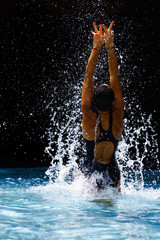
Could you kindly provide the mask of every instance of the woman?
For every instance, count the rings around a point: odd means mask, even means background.
[[[115,152],[123,130],[123,122],[124,106],[120,82],[118,74],[118,64],[113,43],[114,37],[112,30],[114,22],[113,20],[108,30],[105,25],[100,25],[99,30],[94,22],[93,24],[95,32],[92,32],[93,36],[93,46],[86,69],[81,101],[82,117],[82,128],[83,134],[86,144],[87,156],[81,168],[82,173],[88,178],[96,171],[104,177],[99,181],[97,177],[97,185],[100,189],[107,185],[107,186],[118,187],[120,183],[120,172],[115,157]],[[103,44],[105,44],[108,56],[108,60],[110,76],[110,86],[106,84],[102,84],[94,90],[94,81],[93,77],[99,53]]]

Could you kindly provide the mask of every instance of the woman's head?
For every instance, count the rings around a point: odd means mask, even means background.
[[[107,111],[111,110],[112,105],[114,100],[114,93],[111,87],[110,87],[106,84],[102,84],[100,85],[95,89],[94,94],[94,98],[93,96],[94,103],[96,107],[99,111]]]

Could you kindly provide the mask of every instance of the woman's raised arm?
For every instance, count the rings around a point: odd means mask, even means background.
[[[87,65],[85,73],[84,83],[83,85],[81,101],[81,107],[83,115],[88,117],[92,117],[92,113],[91,115],[92,109],[92,101],[94,93],[94,81],[93,77],[96,66],[99,53],[103,44],[103,40],[102,25],[100,25],[99,31],[95,23],[93,23],[94,28],[95,32],[92,32],[93,36],[93,41],[94,45],[91,52]]]
[[[104,39],[107,51],[108,56],[108,60],[110,76],[110,85],[113,91],[115,96],[114,107],[116,110],[120,111],[120,115],[123,115],[124,113],[124,105],[122,93],[119,76],[118,73],[118,64],[113,43],[114,39],[114,35],[112,31],[112,26],[113,28],[114,21],[112,21],[108,30],[104,24],[103,23],[104,35]]]

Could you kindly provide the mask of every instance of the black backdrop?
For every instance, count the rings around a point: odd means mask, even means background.
[[[83,31],[89,31],[92,25],[94,12],[98,20],[102,8],[110,20],[115,20],[118,27],[124,29],[120,18],[133,19],[140,23],[141,28],[133,29],[135,36],[135,42],[131,56],[130,62],[139,66],[139,80],[134,81],[131,85],[132,89],[136,92],[137,96],[141,102],[144,110],[147,114],[153,113],[153,120],[156,124],[156,132],[158,133],[158,124],[160,119],[159,108],[159,57],[158,53],[159,47],[159,19],[158,12],[159,6],[158,1],[138,1],[134,0],[104,1],[77,1],[79,0],[72,1],[68,0],[64,1],[59,0],[55,1],[48,0],[34,1],[26,1],[20,0],[14,1],[8,0],[0,3],[0,67],[1,97],[2,101],[1,108],[0,134],[1,138],[0,167],[19,167],[48,166],[51,160],[44,151],[48,143],[47,139],[44,133],[50,123],[50,112],[46,107],[49,103],[52,97],[53,86],[58,86],[60,94],[65,97],[65,94],[59,74],[59,69],[65,69],[64,61],[65,63],[69,56],[75,58],[75,65],[78,60],[78,51],[82,50],[88,34],[83,35]],[[91,25],[85,28],[83,20],[76,22],[77,16],[84,16],[89,13],[91,14]],[[75,66],[74,74],[78,76],[78,70]],[[81,71],[85,72],[85,62],[82,66]],[[77,35],[81,36],[78,44],[76,41]],[[125,39],[121,44],[122,49],[125,45]],[[141,38],[144,43],[139,45]],[[71,32],[74,33],[71,37]]]

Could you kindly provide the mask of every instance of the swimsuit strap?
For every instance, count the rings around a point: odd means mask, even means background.
[[[108,130],[104,130],[102,126],[101,119],[100,121],[100,116],[98,116],[99,126],[100,131],[100,135],[96,141],[96,143],[98,143],[104,141],[111,141],[114,145],[116,151],[117,146],[119,141],[118,140],[114,138],[112,131],[113,120],[113,116],[112,111],[110,111],[109,118],[109,128]]]

